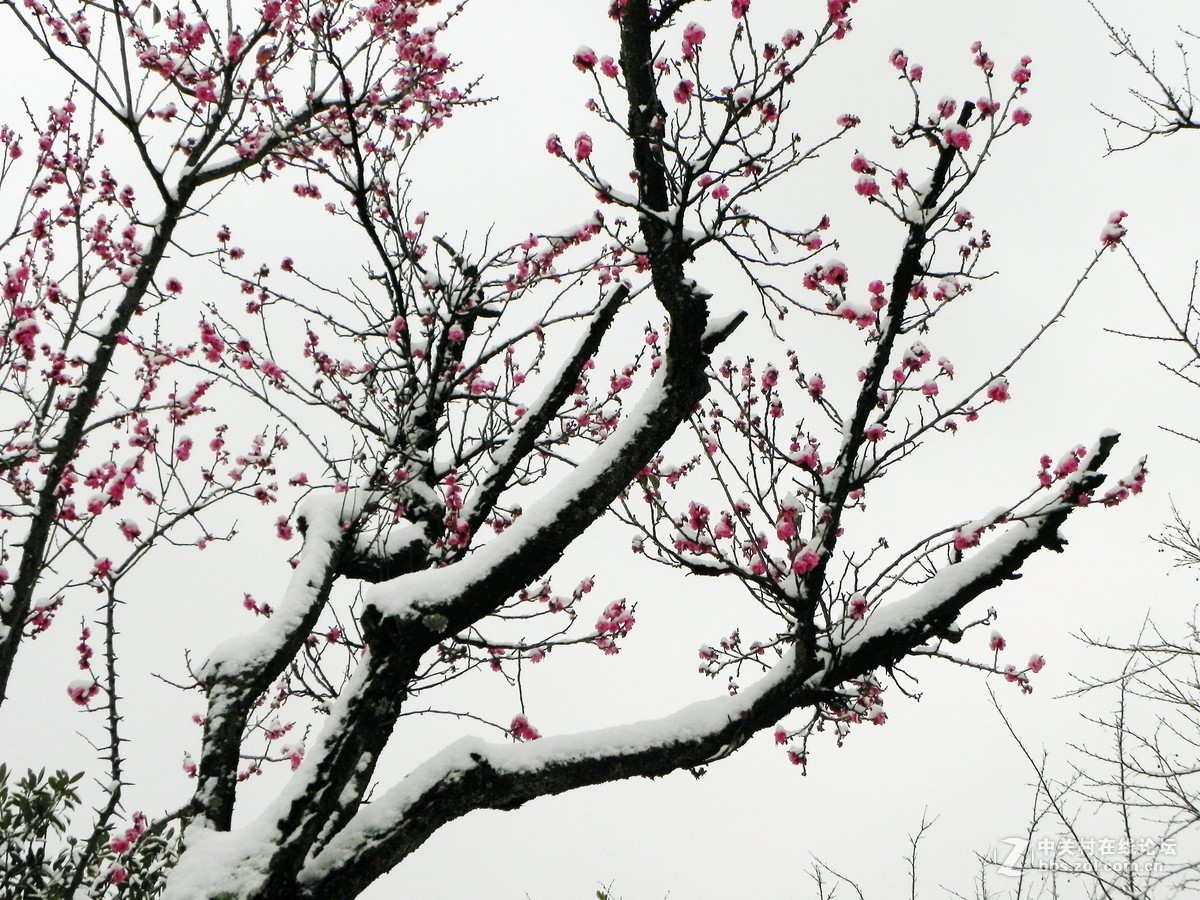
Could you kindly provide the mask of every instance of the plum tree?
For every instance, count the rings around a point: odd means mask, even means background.
[[[1108,485],[1099,471],[1118,439],[1113,432],[1049,458],[1018,497],[971,521],[953,521],[899,552],[881,540],[856,549],[843,536],[872,486],[932,440],[953,434],[1011,397],[1008,374],[1033,341],[972,382],[931,350],[937,317],[973,288],[991,240],[961,201],[1000,140],[1028,125],[1029,57],[1003,68],[976,42],[977,98],[926,100],[920,67],[897,49],[889,60],[913,107],[894,137],[896,160],[849,154],[848,200],[873,206],[901,227],[893,270],[853,282],[829,214],[771,201],[804,165],[860,124],[847,112],[804,139],[790,130],[792,99],[816,59],[850,32],[852,0],[830,0],[814,26],[758,36],[747,0],[717,14],[684,0],[612,2],[612,56],[583,47],[565,62],[594,80],[597,129],[544,145],[596,197],[596,212],[572,229],[533,228],[514,241],[452,241],[415,202],[404,172],[425,136],[482,99],[438,44],[459,13],[432,0],[271,0],[253,9],[6,1],[7,28],[42,56],[67,93],[25,136],[4,128],[0,184],[8,207],[0,379],[5,403],[0,696],[13,692],[16,655],[79,595],[99,597],[99,616],[84,622],[70,699],[105,720],[106,796],[62,894],[144,891],[147,895],[264,898],[354,896],[458,816],[617,779],[704,768],[766,730],[803,766],[812,734],[886,722],[882,692],[892,670],[911,655],[944,656],[999,674],[1026,690],[1045,660],[1007,662],[1005,638],[993,632],[981,662],[953,654],[969,627],[963,608],[1012,577],[1040,549],[1062,550],[1061,525],[1081,506],[1114,506],[1143,487],[1144,461]],[[304,543],[277,598],[243,597],[258,627],[191,656],[191,684],[206,700],[199,752],[184,759],[196,791],[185,808],[120,827],[125,771],[116,635],[121,617],[139,615],[128,575],[162,548],[248,540],[228,524],[241,504],[279,505],[275,535]],[[578,646],[616,654],[635,625],[637,597],[596,604],[593,578],[555,588],[555,563],[609,510],[635,531],[635,551],[668,567],[744,588],[751,641],[736,632],[700,651],[702,672],[729,677],[719,694],[656,721],[570,736],[541,735],[519,692],[526,667]],[[494,723],[502,742],[467,733],[376,794],[380,757],[434,691],[476,669],[499,671],[515,687],[517,714],[471,709],[461,715]],[[324,210],[336,260],[269,258],[253,248],[258,226],[219,223],[229,197],[247,205]],[[854,337],[855,358],[828,380],[786,347],[791,321]],[[294,769],[266,810],[234,826],[240,784],[271,761]],[[723,351],[748,317],[770,331],[780,365]],[[718,316],[696,270],[719,265],[751,309]],[[178,859],[157,866],[135,851],[177,819],[187,823]],[[1126,231],[1114,212],[1083,278]],[[317,711],[307,735],[292,711],[306,698]],[[246,408],[262,429],[242,435]],[[280,477],[281,458],[304,471]]]

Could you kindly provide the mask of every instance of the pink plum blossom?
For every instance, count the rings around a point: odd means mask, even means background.
[[[861,196],[871,198],[879,195],[880,189],[878,184],[874,177],[865,174],[860,175],[855,185],[855,192]]]
[[[541,735],[530,723],[526,716],[519,714],[513,718],[510,727],[510,732],[514,738],[520,741],[530,741],[539,739]]]
[[[947,146],[964,151],[970,148],[971,144],[971,136],[968,130],[963,126],[956,124],[947,125],[943,130],[943,137]]]
[[[92,698],[100,692],[100,686],[94,678],[75,679],[69,683],[66,690],[73,702],[80,706],[86,706]]]
[[[1010,397],[1008,380],[1003,377],[998,377],[991,382],[987,389],[986,394],[989,400],[1001,403],[1006,402]]]
[[[1000,102],[991,100],[986,97],[980,97],[976,102],[976,106],[981,118],[985,119],[992,118],[1003,107]]]
[[[1020,61],[1019,65],[1015,67],[1012,73],[1012,81],[1018,85],[1023,87],[1031,78],[1031,72],[1029,67],[1032,60],[1029,56],[1023,56]]]
[[[589,47],[583,46],[578,49],[573,58],[574,65],[581,71],[589,71],[593,69],[598,62],[598,58],[595,52]]]
[[[1114,249],[1120,244],[1127,231],[1122,222],[1128,214],[1122,210],[1118,210],[1111,213],[1101,234],[1101,242],[1106,248]]]
[[[580,133],[575,140],[575,160],[581,162],[586,160],[590,157],[593,147],[593,142],[591,137],[586,133]]]

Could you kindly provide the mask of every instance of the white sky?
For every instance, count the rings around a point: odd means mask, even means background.
[[[1195,579],[1175,572],[1145,537],[1167,519],[1171,497],[1185,510],[1200,510],[1192,449],[1156,426],[1195,430],[1194,399],[1156,367],[1152,348],[1102,333],[1105,327],[1155,331],[1161,325],[1121,255],[1110,256],[1067,314],[1011,378],[1013,400],[952,440],[944,440],[871,493],[867,537],[974,518],[1027,488],[1042,452],[1054,456],[1112,426],[1125,434],[1108,471],[1122,475],[1142,452],[1151,452],[1149,492],[1121,509],[1077,516],[1068,524],[1069,552],[1035,557],[1022,580],[988,596],[1016,658],[1038,651],[1049,661],[1028,698],[1001,682],[941,665],[913,665],[925,693],[919,705],[889,691],[887,727],[855,730],[843,749],[815,740],[807,778],[765,736],[696,780],[689,775],[609,785],[531,803],[516,813],[476,812],[445,828],[366,897],[589,898],[601,882],[626,899],[810,896],[805,870],[815,855],[859,881],[869,897],[888,898],[907,874],[903,857],[924,810],[939,818],[922,850],[923,883],[970,893],[975,859],[1024,829],[1032,793],[1022,787],[1031,776],[986,697],[989,683],[1031,748],[1047,748],[1053,769],[1065,770],[1068,741],[1086,739],[1078,702],[1054,699],[1080,675],[1115,663],[1079,646],[1072,633],[1130,638],[1148,609],[1167,627],[1183,624],[1195,606]],[[908,94],[886,61],[894,46],[925,66],[925,97],[976,98],[981,88],[967,47],[980,38],[1003,73],[1024,53],[1033,57],[1032,126],[1004,141],[967,203],[995,242],[988,263],[1000,272],[960,303],[937,340],[958,342],[948,355],[980,381],[1060,303],[1090,257],[1109,211],[1127,209],[1130,244],[1168,295],[1185,299],[1198,230],[1192,140],[1188,134],[1104,159],[1103,123],[1089,103],[1137,112],[1123,94],[1132,69],[1110,56],[1099,23],[1083,1],[859,0],[850,37],[826,54],[817,78],[795,94],[796,131],[823,130],[840,111],[862,114],[865,124],[796,180],[782,202],[831,215],[851,270],[886,278],[900,247],[900,230],[853,194],[849,160],[856,149],[886,160],[890,125],[908,115]],[[613,54],[617,40],[603,3],[475,0],[446,41],[497,103],[463,114],[430,141],[413,172],[417,194],[449,233],[497,224],[500,239],[585,218],[595,203],[541,148],[547,134],[593,130],[602,161],[605,139],[583,107],[592,83],[569,64],[580,43]],[[660,714],[722,688],[696,674],[696,649],[738,626],[740,603],[714,588],[636,565],[624,534],[607,525],[563,562],[565,573],[603,572],[597,590],[638,601],[638,624],[618,658],[567,654],[527,687],[531,716],[542,733],[565,733]],[[183,579],[148,570],[142,583],[144,619],[128,623],[126,660],[134,672],[180,675],[183,646],[200,655],[230,628],[252,626],[239,606],[243,591],[268,600],[286,581],[284,544],[214,546]],[[3,755],[13,765],[74,766],[89,755],[82,736],[91,730],[64,696],[81,609],[68,609],[47,637],[26,649],[16,695],[0,714]],[[178,769],[183,749],[195,750],[198,703],[140,674],[128,689],[134,805],[152,811],[184,800],[190,787]],[[1111,0],[1099,6],[1168,60],[1175,24],[1198,25],[1192,3],[1159,2],[1138,12]],[[463,726],[440,721],[420,723],[420,739],[392,750],[394,773],[434,752]],[[795,318],[795,345],[804,353],[829,355],[829,325]],[[754,1],[756,23],[787,9],[806,30],[824,3]],[[701,276],[722,313],[742,302],[715,269]],[[726,350],[768,359],[747,328]],[[861,364],[833,357],[820,364],[829,383]],[[691,18],[725,20],[727,3],[696,3]],[[485,679],[473,679],[469,689],[489,694]],[[196,565],[184,554],[165,565]]]

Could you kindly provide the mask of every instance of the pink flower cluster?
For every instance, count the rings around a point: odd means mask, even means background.
[[[455,470],[445,477],[443,484],[443,495],[446,514],[443,520],[446,530],[445,537],[439,540],[446,546],[453,548],[465,548],[471,543],[470,521],[459,517],[464,505],[464,493]]]
[[[705,28],[693,22],[685,26],[682,43],[682,57],[686,60],[691,60],[703,42],[706,36]]]
[[[1029,674],[1037,674],[1043,669],[1046,663],[1044,657],[1038,654],[1034,654],[1029,659],[1025,670],[1019,670],[1015,664],[1006,664],[1001,671],[1007,682],[1017,684],[1021,691],[1026,694],[1032,693],[1033,688],[1029,680]],[[992,646],[994,650],[997,634],[993,632]],[[1004,640],[999,638],[1000,649],[1004,649]]]
[[[834,287],[843,287],[848,281],[848,270],[845,264],[836,259],[830,259],[823,265],[819,264],[806,271],[802,283],[807,290],[821,290],[822,284]]]
[[[1031,74],[1030,65],[1032,61],[1030,56],[1022,56],[1017,67],[1015,67],[1012,73],[1012,80],[1018,87],[1018,91],[1022,93],[1028,89],[1025,86],[1031,78]]]
[[[791,568],[793,572],[799,575],[805,575],[814,570],[820,565],[820,556],[812,550],[808,549],[804,549],[793,561]]]
[[[273,608],[267,603],[259,603],[248,593],[246,593],[242,603],[243,607],[257,616],[261,615],[265,618],[269,618],[274,612]]]
[[[982,69],[986,76],[990,78],[994,68],[994,61],[983,48],[981,41],[975,41],[971,46],[971,51],[974,55],[974,59],[975,65]]]
[[[962,151],[966,151],[970,148],[972,140],[969,132],[966,127],[956,124],[951,124],[946,126],[942,130],[942,137],[947,147]]]
[[[596,630],[599,636],[595,644],[607,655],[614,655],[620,651],[614,639],[626,637],[635,623],[634,615],[627,609],[626,601],[623,599],[609,604],[602,613],[596,624]]]
[[[1008,380],[1003,377],[998,377],[989,384],[986,390],[986,395],[988,400],[1000,403],[1006,402],[1010,397]]]
[[[74,703],[80,706],[85,706],[100,692],[100,685],[93,677],[84,679],[75,679],[68,684],[66,689],[69,696]]]
[[[1102,499],[1103,505],[1111,507],[1123,502],[1131,496],[1139,494],[1143,491],[1145,482],[1148,472],[1146,465],[1146,457],[1142,457],[1134,466],[1130,473],[1119,480],[1116,486],[1106,491]]]
[[[111,839],[109,848],[115,855],[126,855],[145,833],[148,827],[147,817],[142,812],[136,812],[134,816],[133,825],[121,834]]]
[[[855,188],[856,193],[869,199],[879,195],[880,189],[875,178],[877,170],[862,154],[856,154],[851,161],[851,169],[859,175]]]
[[[869,675],[863,679],[849,682],[855,690],[856,696],[848,697],[845,701],[827,706],[825,713],[836,722],[839,746],[852,725],[869,722],[875,725],[885,725],[887,720],[887,714],[883,709],[883,688],[874,677]]]
[[[971,530],[964,530],[960,527],[956,532],[952,542],[955,550],[960,552],[968,548],[978,546],[980,539],[980,535],[979,531]]]
[[[573,57],[573,64],[581,71],[592,71],[598,62],[598,57],[594,50],[586,46],[582,46],[576,52]]]
[[[1102,230],[1100,240],[1104,247],[1115,250],[1127,233],[1127,229],[1122,223],[1128,214],[1122,210],[1117,210],[1110,214],[1105,226]]]
[[[519,741],[531,741],[539,739],[541,735],[530,723],[526,716],[522,714],[517,714],[512,720],[509,731],[515,739]]]
[[[1081,460],[1086,456],[1087,450],[1081,445],[1079,445],[1061,458],[1057,463],[1053,464],[1053,470],[1051,470],[1052,462],[1050,455],[1043,455],[1040,460],[1039,481],[1043,487],[1049,487],[1054,481],[1063,479],[1077,471]]]
[[[910,82],[920,82],[923,76],[923,67],[919,65],[909,65],[909,59],[901,49],[897,48],[891,52],[889,59],[890,63]]]
[[[78,669],[85,671],[91,670],[90,661],[94,654],[94,652],[88,642],[91,636],[91,632],[89,628],[84,626],[81,631],[80,643],[77,645],[76,649],[79,656],[78,663]]]
[[[841,41],[852,27],[849,18],[849,7],[858,0],[827,0],[827,10],[829,22],[834,28],[834,38]]]

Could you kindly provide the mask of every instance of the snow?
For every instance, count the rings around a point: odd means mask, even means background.
[[[492,457],[497,469],[506,465],[518,442],[518,438],[531,424],[535,416],[525,415],[520,421],[510,437],[492,453]],[[526,405],[529,410],[541,411],[549,404],[551,395],[562,377],[561,371],[554,378],[546,379],[540,394],[532,403]],[[583,351],[584,347],[590,336],[590,329],[582,329],[574,346],[566,358],[569,360],[577,358]],[[476,510],[476,504],[480,498],[478,494],[474,494],[463,511],[463,517],[470,519]],[[613,299],[616,292],[622,289],[618,288],[606,296],[600,305],[600,309],[606,308]]]
[[[734,696],[725,695],[690,704],[664,717],[568,735],[544,737],[536,741],[516,744],[497,744],[473,737],[461,738],[444,748],[367,806],[361,808],[347,828],[340,832],[304,869],[301,881],[316,880],[384,836],[391,825],[404,819],[407,810],[435,785],[485,763],[501,774],[531,773],[554,764],[582,762],[618,755],[628,755],[709,735],[739,718],[763,696],[793,673],[795,653],[791,648],[769,672]]]
[[[706,736],[734,721],[794,671],[796,653],[791,648],[768,673],[735,696],[722,696],[692,704],[664,717],[571,735],[553,736],[522,744],[494,744],[474,737],[460,739],[441,750],[365,808],[305,868],[302,879],[315,880],[381,839],[430,788],[484,763],[503,774],[532,773],[548,766],[628,755]],[[374,587],[366,601],[388,615],[413,615],[429,612],[478,579],[486,578],[499,558],[516,551],[541,530],[553,526],[556,515],[620,453],[626,442],[620,439],[652,415],[660,400],[661,382],[658,375],[614,438],[600,448],[560,486],[503,534],[470,557],[446,569],[413,573]],[[905,631],[974,582],[997,568],[1005,555],[1030,538],[1034,525],[1018,520],[979,549],[970,551],[962,561],[944,568],[908,596],[878,608],[841,650],[850,654],[874,638]],[[1044,515],[1062,507],[1061,493],[1049,497],[1040,493],[1021,515]],[[1007,510],[996,509],[966,527],[988,527]],[[824,675],[818,671],[810,681],[818,683]]]
[[[910,191],[904,193],[901,202],[901,216],[904,221],[913,224],[927,226],[937,214],[937,209],[924,209],[923,204],[932,186],[932,175],[919,184],[911,186]]]
[[[219,833],[201,816],[189,823],[184,835],[187,848],[170,874],[163,900],[193,900],[197,897],[212,897],[227,893],[234,897],[244,897],[260,883],[279,841],[279,822],[309,787],[310,779],[318,777],[319,761],[329,743],[336,744],[336,734],[344,727],[349,699],[356,696],[364,683],[368,667],[360,664],[350,678],[339,697],[331,703],[329,716],[309,756],[272,802],[255,820],[244,827]],[[341,505],[322,493],[310,508],[306,499],[302,514],[324,513],[327,521],[330,513],[338,513]],[[365,756],[358,765],[365,766],[369,760]]]
[[[371,528],[360,530],[356,537],[355,547],[359,552],[382,557],[393,556],[411,547],[426,541],[427,537],[423,526],[405,522],[383,521]]]
[[[259,882],[263,874],[262,868],[271,858],[276,848],[268,833],[254,835],[249,828],[233,832],[217,832],[200,819],[196,819],[185,829],[186,850],[170,873],[163,896],[164,900],[193,900],[198,897],[213,897],[227,894],[233,897],[245,897]]]
[[[866,643],[889,634],[906,632],[916,622],[950,600],[964,588],[998,566],[1003,556],[1029,537],[1031,527],[1024,523],[1017,523],[981,548],[972,551],[959,562],[939,570],[935,576],[904,598],[884,604],[873,612],[860,631],[844,643],[842,653],[847,654],[854,653]]]
[[[645,427],[658,413],[663,401],[662,390],[663,373],[661,369],[652,379],[645,392],[613,435],[580,465],[565,476],[554,489],[531,507],[503,533],[464,559],[446,568],[409,573],[371,587],[366,594],[366,607],[376,609],[385,615],[415,617],[436,612],[472,586],[486,582],[500,563],[542,534],[555,528],[560,512],[574,504],[581,493],[607,473],[624,454],[630,436]]]
[[[1027,507],[1012,512],[1013,522],[1002,532],[980,547],[968,550],[962,560],[939,570],[934,576],[906,597],[882,605],[871,614],[859,632],[845,642],[842,653],[853,653],[867,642],[890,633],[900,633],[950,600],[961,590],[999,567],[1003,557],[1029,538],[1040,524],[1040,518],[1064,507],[1062,491],[1086,475],[1089,463],[1097,451],[1098,444],[1093,446],[1081,463],[1079,471],[1057,483],[1054,493],[1048,501],[1045,494],[1037,494]],[[1010,513],[1004,508],[996,508],[986,516],[964,525],[959,529],[962,534],[972,534],[995,523],[998,519]],[[1104,436],[1111,437],[1116,432],[1107,431]]]
[[[298,505],[297,516],[306,520],[306,537],[299,559],[282,599],[272,616],[262,621],[257,630],[229,638],[214,648],[199,675],[204,678],[213,677],[220,667],[240,668],[254,665],[255,661],[269,658],[285,643],[287,638],[300,624],[317,596],[336,547],[343,537],[341,523],[358,517],[372,496],[370,492],[353,490],[340,495],[331,490],[312,492]]]
[[[984,530],[1009,514],[1009,508],[1004,506],[998,506],[982,517],[964,524],[960,526],[958,530],[960,534],[968,537]]]
[[[740,318],[744,316],[744,311],[738,311],[729,315],[710,318],[703,339],[706,340],[713,336],[721,333],[727,330],[735,324]]]

